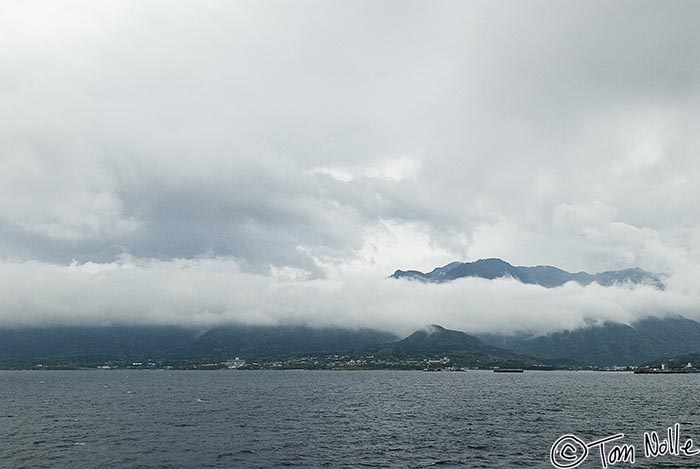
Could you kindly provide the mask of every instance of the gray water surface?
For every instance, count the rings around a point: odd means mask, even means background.
[[[361,372],[286,371],[0,371],[0,467],[132,468],[245,467],[467,467],[472,468],[549,467],[549,448],[559,436],[572,432],[587,442],[617,433],[626,433],[624,442],[637,447],[637,464],[619,464],[614,467],[700,467],[700,457],[664,456],[655,459],[644,459],[642,437],[645,430],[662,432],[675,423],[680,422],[684,438],[700,439],[700,375],[636,375],[629,373],[580,372],[526,372],[522,374],[500,374],[483,371],[442,373],[374,371]],[[601,467],[596,449],[581,467]]]

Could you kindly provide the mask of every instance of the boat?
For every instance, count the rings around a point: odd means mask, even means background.
[[[523,369],[515,368],[494,368],[493,372],[502,373],[523,373],[524,371]]]

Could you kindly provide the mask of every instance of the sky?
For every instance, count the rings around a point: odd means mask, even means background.
[[[170,324],[208,326],[227,323],[338,325],[376,328],[402,333],[432,322],[471,332],[552,332],[607,320],[627,322],[649,315],[683,314],[700,320],[700,83],[700,4],[692,1],[305,1],[7,1],[0,9],[0,326],[74,324]],[[506,280],[465,279],[448,285],[424,285],[385,278],[397,269],[428,270],[455,260],[468,261],[497,256],[517,265],[554,265],[572,271],[598,271],[637,267],[668,276],[664,293],[647,287],[566,286],[550,290]]]

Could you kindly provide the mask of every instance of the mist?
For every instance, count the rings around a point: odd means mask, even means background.
[[[599,324],[608,321],[630,323],[647,316],[678,315],[700,319],[700,293],[696,290],[682,290],[682,278],[671,277],[664,291],[645,285],[604,287],[594,284],[585,287],[572,282],[553,289],[521,283],[513,279],[488,280],[477,278],[464,278],[445,284],[428,284],[417,281],[371,278],[297,280],[244,272],[233,259],[214,259],[161,261],[124,258],[117,262],[102,264],[92,263],[61,265],[33,262],[3,262],[0,266],[0,325],[5,327],[67,325],[170,325],[205,328],[228,324],[269,325],[306,325],[314,327],[372,328],[404,335],[432,323],[472,333],[541,334]]]

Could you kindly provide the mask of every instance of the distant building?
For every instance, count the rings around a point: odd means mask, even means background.
[[[237,356],[235,359],[224,362],[224,364],[227,368],[231,369],[235,369],[243,367],[246,363],[246,360],[241,359]]]

